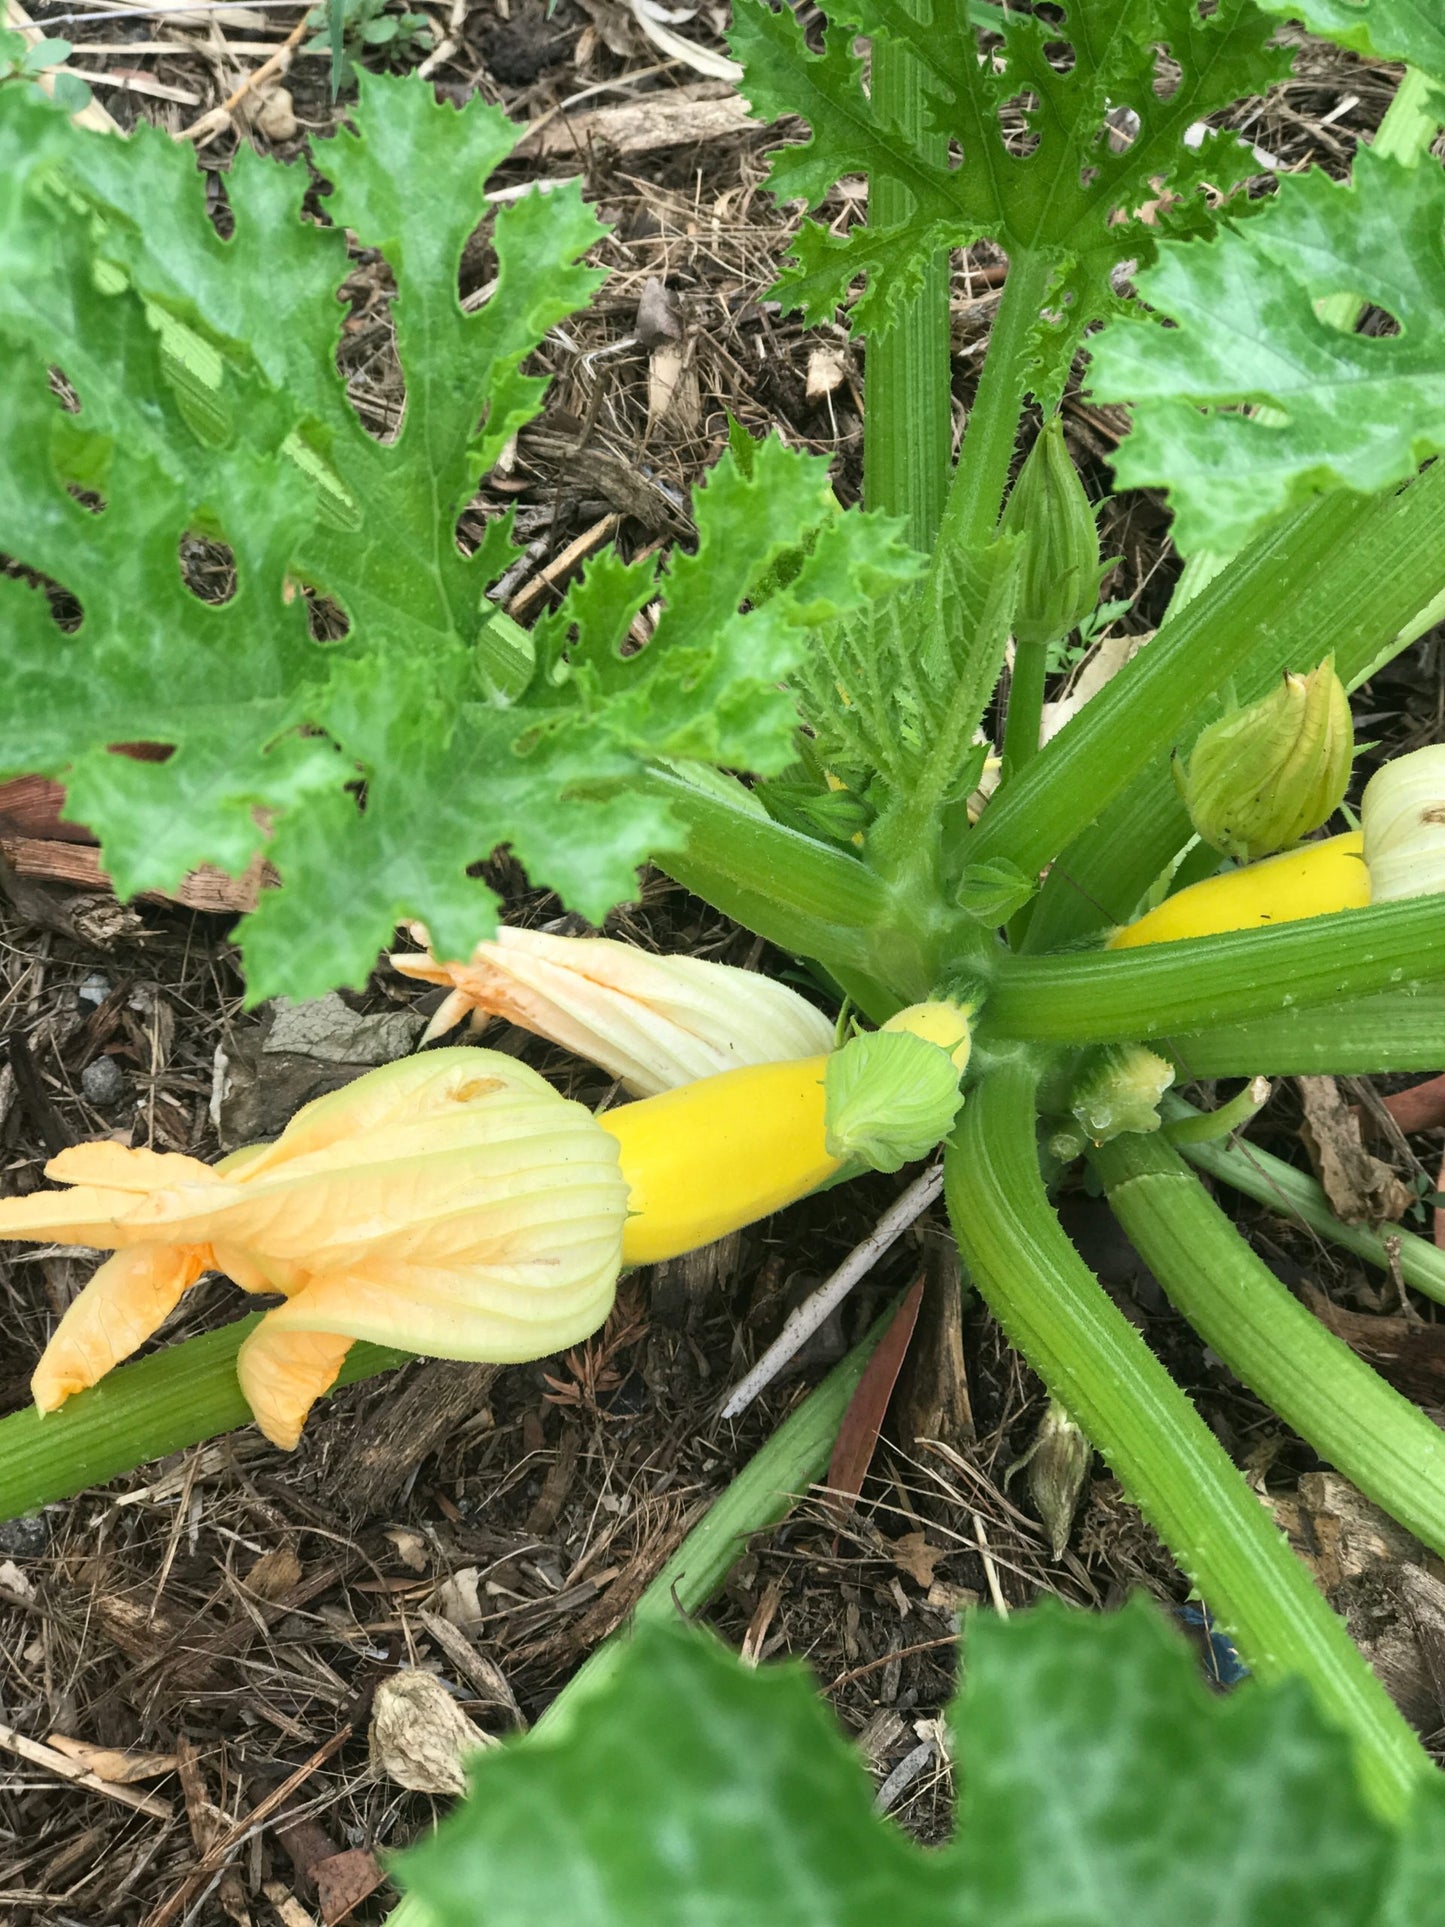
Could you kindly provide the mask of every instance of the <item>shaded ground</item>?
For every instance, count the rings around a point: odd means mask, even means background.
[[[843,1525],[813,1498],[745,1558],[709,1617],[734,1644],[807,1657],[866,1750],[897,1817],[929,1838],[944,1826],[951,1797],[935,1724],[950,1688],[954,1615],[962,1604],[1022,1605],[1044,1589],[1098,1607],[1139,1582],[1176,1604],[1187,1589],[1097,1467],[1066,1552],[1053,1559],[1013,1466],[1043,1410],[1039,1389],[972,1298],[958,1314],[940,1217],[895,1248],[790,1374],[735,1426],[715,1421],[719,1396],[775,1334],[789,1308],[869,1231],[909,1173],[815,1199],[694,1261],[638,1276],[604,1335],[565,1359],[508,1371],[426,1364],[334,1399],[289,1458],[247,1431],[0,1530],[0,1722],[21,1733],[180,1756],[177,1770],[148,1783],[149,1812],[58,1784],[52,1773],[0,1752],[0,1917],[19,1926],[318,1919],[328,1897],[315,1886],[359,1871],[336,1854],[404,1845],[444,1805],[372,1777],[364,1738],[371,1692],[397,1664],[434,1665],[480,1724],[498,1734],[534,1717],[626,1610],[705,1505],[885,1302],[927,1269],[936,1306],[859,1508]],[[457,47],[434,74],[457,98],[477,89],[543,130],[494,187],[582,171],[615,232],[598,253],[614,274],[590,312],[548,338],[551,402],[477,512],[516,502],[534,553],[510,591],[524,616],[614,516],[624,548],[687,536],[685,493],[721,447],[728,413],[836,457],[841,493],[858,491],[861,352],[834,330],[805,330],[766,302],[787,225],[759,187],[769,135],[728,123],[730,87],[665,61],[620,4],[462,8]],[[217,1052],[244,1068],[256,1044],[223,920],[149,906],[128,914],[25,885],[0,910],[0,1139],[5,1190],[32,1188],[57,1141],[116,1132],[128,1141],[213,1156]],[[1284,1497],[1315,1555],[1332,1513],[1314,1458],[1228,1376],[1169,1311],[1099,1204],[1080,1193],[1065,1203],[1072,1234],[1262,1488]],[[238,12],[185,31],[147,19],[62,23],[88,72],[127,67],[187,100],[100,93],[115,117],[187,127],[259,62],[226,46],[278,44],[294,11]],[[1283,164],[1343,164],[1387,103],[1390,77],[1343,57],[1311,54],[1291,85],[1236,118]],[[66,1250],[39,1250],[0,1265],[0,1411],[18,1407],[49,1329],[90,1268]],[[795,968],[661,878],[608,929],[645,945],[777,971]],[[1443,734],[1445,665],[1431,636],[1361,692],[1361,731],[1391,752]],[[1123,557],[1109,593],[1134,599],[1124,630],[1152,629],[1177,569],[1158,502],[1141,494],[1107,508],[1105,550]],[[383,270],[359,261],[343,357],[360,409],[381,430],[400,403]],[[1388,1292],[1297,1232],[1247,1206],[1240,1214],[1271,1262],[1371,1317],[1397,1310]],[[960,263],[955,290],[955,385],[966,408],[997,292],[986,247]],[[1401,1637],[1418,1721],[1439,1728],[1445,1644],[1420,1604]],[[273,143],[287,156],[332,121],[323,60],[304,58],[289,79],[298,134]],[[1067,415],[1076,457],[1101,494],[1117,418],[1074,398]],[[601,1078],[513,1031],[490,1036],[592,1101],[607,1094]],[[236,1314],[239,1294],[212,1280],[167,1328],[166,1341]],[[1280,1092],[1254,1139],[1297,1158],[1295,1094]],[[295,1788],[201,1875],[207,1846],[291,1777]],[[549,923],[557,908],[500,865],[512,920]],[[356,1009],[426,1008],[413,985],[382,971]],[[1417,1349],[1414,1394],[1433,1407],[1433,1337]],[[660,393],[655,350],[681,349],[681,377]],[[615,116],[619,106],[646,107],[661,144]],[[1380,1593],[1372,1624],[1397,1633],[1406,1615]],[[1439,1133],[1411,1141],[1427,1170],[1439,1168]],[[845,182],[827,213],[844,221],[860,196]],[[234,135],[203,149],[203,165],[224,168]],[[968,1386],[933,1373],[954,1346]],[[702,17],[682,29],[719,52]],[[463,292],[486,280],[480,246]],[[382,1892],[353,1917],[380,1919]]]

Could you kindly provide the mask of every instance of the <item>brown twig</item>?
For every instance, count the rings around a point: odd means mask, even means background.
[[[278,50],[245,78],[226,100],[217,107],[210,110],[178,135],[178,139],[194,141],[198,145],[210,140],[230,126],[236,108],[262,83],[289,69],[291,55],[309,29],[309,15],[298,23]]]

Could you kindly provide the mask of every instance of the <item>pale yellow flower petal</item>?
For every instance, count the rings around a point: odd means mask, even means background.
[[[59,1183],[91,1185],[130,1193],[147,1194],[161,1188],[196,1183],[211,1185],[221,1182],[216,1170],[202,1161],[181,1154],[157,1152],[139,1147],[127,1147],[107,1138],[69,1146],[50,1159],[45,1168],[46,1175]]]
[[[273,1323],[274,1314],[267,1314],[239,1348],[236,1368],[241,1389],[260,1429],[272,1443],[285,1450],[295,1449],[311,1405],[332,1386],[354,1341],[350,1338],[323,1332],[279,1331]]]
[[[481,943],[466,962],[439,961],[429,954],[394,954],[390,961],[400,973],[453,988],[428,1031],[434,1035],[445,1016],[454,1023],[467,1006],[505,1018],[603,1066],[631,1091],[647,1096],[740,1067],[811,1056],[831,1048],[834,1028],[826,1017],[785,985],[754,973],[689,957],[657,957],[610,939],[561,937],[503,926],[495,940]]]
[[[41,1412],[53,1411],[72,1394],[93,1385],[155,1332],[191,1284],[210,1266],[210,1252],[204,1247],[150,1246],[116,1253],[97,1270],[62,1318],[32,1378],[32,1393]]]

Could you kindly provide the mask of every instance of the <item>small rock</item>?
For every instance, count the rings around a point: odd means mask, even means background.
[[[38,1512],[23,1515],[0,1524],[0,1552],[20,1558],[33,1558],[41,1556],[45,1552],[49,1538],[49,1526],[43,1514]]]
[[[97,1006],[103,1003],[112,991],[112,985],[109,979],[98,971],[87,976],[78,988],[77,997],[79,1002]]]
[[[82,1092],[88,1101],[100,1108],[107,1108],[119,1102],[127,1090],[126,1077],[113,1057],[104,1054],[83,1067],[80,1080]]]

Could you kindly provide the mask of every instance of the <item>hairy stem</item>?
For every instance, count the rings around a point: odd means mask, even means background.
[[[1090,1161],[1105,1183],[1111,1206],[1127,1235],[1176,1308],[1240,1380],[1345,1476],[1435,1552],[1445,1551],[1445,1434],[1301,1305],[1252,1250],[1163,1135],[1130,1133],[1090,1152]]]
[[[1006,783],[1029,763],[1038,752],[1047,672],[1048,648],[1036,645],[1022,646],[1016,643],[1013,667],[1009,685],[1003,752],[1002,781]]]
[[[1289,1007],[1241,1023],[1168,1037],[1166,1048],[1186,1079],[1227,1076],[1363,1075],[1413,1071],[1429,1072],[1445,1061],[1445,985],[1424,985],[1312,1008]]]
[[[1292,1673],[1307,1680],[1327,1718],[1352,1734],[1366,1794],[1381,1813],[1398,1822],[1430,1768],[1424,1752],[1311,1580],[1202,1419],[1081,1260],[1050,1209],[1037,1164],[1033,1071],[1020,1063],[1000,1066],[971,1097],[946,1160],[946,1194],[959,1244],[975,1280],[1009,1336],[1114,1469],[1258,1676],[1269,1681]]]
[[[923,553],[931,553],[943,514],[952,448],[949,257],[942,251],[927,267],[919,294],[904,304],[893,325],[869,338],[865,366],[864,493],[866,506],[905,517],[909,542]],[[872,53],[871,92],[874,109],[900,128],[924,159],[946,161],[947,142],[930,128],[916,61],[906,49],[881,36]],[[869,184],[869,221],[886,229],[908,218],[914,201],[901,182],[884,175]],[[921,10],[916,0],[902,0],[915,14]]]
[[[1445,896],[1426,896],[1272,927],[1231,932],[1128,950],[1000,959],[985,1011],[989,1028],[1014,1039],[1072,1045],[1163,1037],[1267,1015],[1283,1007],[1303,1009],[1365,997],[1388,986],[1417,987],[1422,977],[1445,979]]]
[[[1003,505],[1028,388],[1026,369],[1030,340],[1053,275],[1053,264],[1045,253],[1020,250],[1010,259],[1009,270],[993,326],[975,400],[968,419],[940,531],[938,548],[941,555],[980,548],[993,537]]]

